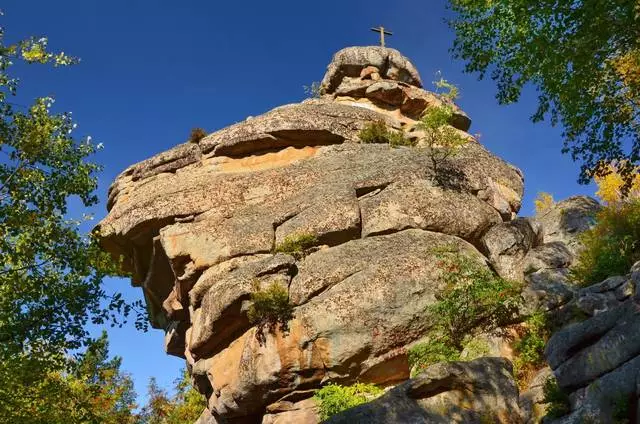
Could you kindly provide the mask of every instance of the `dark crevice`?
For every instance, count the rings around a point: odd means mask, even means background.
[[[383,190],[387,188],[391,183],[389,182],[385,183],[376,185],[360,187],[355,189],[356,193],[356,196],[359,200],[365,196],[369,195],[371,193],[378,191],[377,193],[371,195],[377,195]]]
[[[297,307],[296,308],[306,304],[310,302],[310,301],[326,292],[335,286],[340,284],[349,278],[363,271],[361,270],[357,270],[345,276],[335,283],[324,286],[306,296],[306,300],[294,306]]]
[[[222,144],[218,145],[214,150],[214,156],[224,156],[232,158],[241,158],[250,155],[256,155],[281,151],[289,147],[323,146],[337,144],[341,144],[345,141],[344,137],[326,130],[310,130],[286,130],[274,131],[264,134],[257,134],[252,137],[237,140],[235,143],[226,145]]]
[[[566,356],[570,358],[574,356],[581,351],[591,346],[596,344],[607,332],[611,330],[611,327],[602,332],[598,332],[582,340],[578,343],[568,348],[566,352]]]
[[[291,212],[285,215],[285,216],[278,220],[273,223],[273,227],[274,233],[276,232],[277,228],[281,226],[288,221],[294,218],[304,211],[304,208],[303,210],[295,212]]]

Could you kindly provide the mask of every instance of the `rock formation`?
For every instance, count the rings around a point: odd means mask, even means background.
[[[317,410],[311,397],[316,389],[329,381],[345,384],[361,381],[393,388],[381,398],[330,422],[389,422],[389,412],[413,422],[475,422],[490,408],[503,423],[524,421],[508,360],[485,357],[469,363],[441,364],[410,381],[406,349],[429,329],[424,312],[444,283],[435,255],[439,248],[454,246],[483,267],[490,267],[503,276],[527,281],[529,305],[554,311],[583,298],[563,279],[577,247],[569,242],[584,223],[574,203],[565,205],[570,212],[554,212],[538,221],[516,217],[523,193],[522,172],[490,153],[472,137],[439,169],[433,169],[430,148],[361,143],[359,132],[372,122],[384,122],[387,127],[419,140],[416,124],[424,111],[447,103],[456,110],[449,124],[462,134],[471,126],[468,116],[445,98],[422,89],[421,77],[410,61],[395,50],[381,47],[351,47],[336,53],[321,84],[321,97],[280,107],[207,135],[197,143],[187,142],[123,170],[109,190],[108,215],[98,226],[103,247],[122,260],[135,285],[143,289],[152,326],[166,331],[166,352],[184,358],[195,385],[209,403],[198,423],[317,423]],[[253,292],[275,284],[286,289],[294,313],[285,328],[262,332],[248,317]],[[302,255],[277,248],[301,236],[312,236],[315,246]],[[604,308],[611,296],[597,291],[593,310]],[[580,387],[596,375],[566,379],[566,386]],[[555,352],[552,368],[562,367],[570,354]],[[443,405],[468,405],[451,416],[442,412]],[[596,206],[581,198],[573,201],[585,210]],[[611,319],[604,318],[603,331],[616,332]]]

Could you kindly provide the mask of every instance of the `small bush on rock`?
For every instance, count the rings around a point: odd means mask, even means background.
[[[634,396],[621,393],[614,398],[612,412],[613,424],[628,424],[632,421],[630,419],[631,413],[631,398]]]
[[[371,143],[388,144],[393,147],[406,146],[415,146],[415,141],[411,140],[404,136],[404,133],[389,130],[385,122],[380,120],[367,124],[359,133],[359,137],[362,143]]]
[[[351,386],[343,386],[331,383],[316,391],[314,398],[318,405],[320,410],[320,417],[323,421],[340,412],[368,402],[376,398],[382,394],[383,390],[372,384],[356,383]]]
[[[440,362],[448,362],[460,360],[460,352],[449,344],[442,341],[429,341],[421,343],[415,345],[408,350],[408,359],[412,377],[419,374],[431,365]]]
[[[555,204],[555,202],[552,195],[548,193],[544,192],[539,192],[534,202],[535,210],[537,214],[541,214],[547,211],[552,208]]]
[[[252,283],[251,299],[252,303],[248,310],[248,317],[251,323],[257,325],[257,331],[256,335],[260,340],[264,341],[264,330],[267,329],[270,333],[274,333],[279,327],[285,333],[288,329],[288,322],[293,318],[293,307],[290,303],[287,288],[279,283],[274,281],[267,289],[261,289],[260,284],[257,280]]]
[[[301,233],[303,234],[292,235],[285,237],[284,241],[275,247],[274,251],[277,253],[284,253],[292,255],[297,259],[305,256],[310,248],[318,244],[318,240],[317,237],[309,233]]]
[[[640,259],[640,198],[629,199],[629,200],[610,204],[606,206],[597,214],[595,226],[581,234],[580,239],[585,248],[579,253],[576,263],[571,270],[572,279],[581,285],[586,286],[598,283],[612,275],[624,275],[634,263]]]
[[[303,89],[306,95],[310,98],[319,98],[323,95],[322,91],[323,91],[321,83],[317,81],[313,81],[309,86],[305,85],[304,84]]]
[[[206,135],[206,131],[201,128],[193,128],[191,131],[190,135],[189,142],[198,144]]]
[[[525,321],[525,328],[524,333],[520,339],[515,343],[514,348],[516,355],[514,362],[514,371],[516,379],[522,389],[528,384],[530,376],[536,371],[544,366],[545,362],[544,353],[544,349],[547,341],[550,335],[550,326],[544,313],[540,312],[536,312]]]
[[[559,418],[569,413],[570,411],[569,398],[568,394],[561,389],[558,385],[555,377],[549,377],[545,382],[543,388],[544,402],[548,404],[546,412],[546,417],[553,418]]]
[[[438,255],[439,259],[438,266],[444,270],[443,277],[445,284],[444,290],[436,296],[437,302],[428,307],[427,311],[432,323],[432,330],[438,335],[438,339],[448,343],[460,352],[463,348],[463,341],[468,338],[480,333],[488,333],[514,322],[517,317],[518,309],[522,301],[520,284],[500,278],[487,268],[483,267],[477,262],[458,252],[445,252]]]

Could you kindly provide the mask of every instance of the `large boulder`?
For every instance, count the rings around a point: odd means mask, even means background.
[[[332,417],[325,422],[329,424],[366,424],[409,423],[417,424],[456,423],[478,423],[516,424],[523,423],[518,403],[518,391],[512,376],[512,367],[509,361],[502,358],[486,357],[469,362],[446,362],[435,364],[416,377],[397,386],[376,400],[345,411]]]
[[[435,301],[435,295],[445,284],[436,257],[440,249],[455,247],[482,265],[484,259],[478,251],[460,239],[442,234],[413,229],[388,235],[359,239],[312,253],[299,264],[297,273],[289,285],[290,302],[295,306],[295,318],[289,323],[289,333],[266,334],[266,341],[262,343],[247,321],[245,333],[226,348],[213,355],[207,372],[214,393],[209,400],[210,410],[225,416],[251,415],[285,394],[317,384],[326,379],[346,382],[360,380],[381,384],[387,384],[408,379],[409,371],[405,346],[420,338],[428,329],[430,324],[424,310]],[[208,295],[227,297],[226,292],[213,286]],[[224,328],[222,322],[210,324],[208,328]],[[233,320],[234,311],[219,315]],[[236,315],[236,321],[242,321],[242,315]],[[237,290],[233,285],[226,290]]]
[[[595,216],[602,206],[594,199],[587,196],[574,196],[566,199],[555,204],[542,213],[537,215],[536,218],[543,228],[543,238],[545,243],[560,241],[575,255],[581,248],[578,235],[591,227],[595,224]]]
[[[313,422],[317,412],[309,400],[314,389],[331,380],[347,384],[360,380],[387,386],[397,384],[409,378],[407,348],[431,328],[424,312],[444,286],[437,252],[454,247],[486,269],[489,264],[481,252],[484,237],[494,227],[514,218],[520,207],[523,191],[522,172],[492,154],[465,132],[471,122],[457,107],[451,124],[470,140],[454,155],[434,168],[433,151],[427,147],[399,147],[361,142],[360,131],[372,122],[381,121],[390,129],[416,137],[416,120],[425,109],[440,105],[447,100],[421,89],[420,77],[408,60],[389,48],[351,48],[337,54],[325,77],[325,95],[296,104],[283,106],[212,133],[195,143],[185,143],[132,166],[119,175],[109,191],[108,214],[97,227],[103,248],[122,259],[123,267],[132,274],[132,283],[142,288],[148,307],[151,326],[165,330],[165,351],[185,359],[195,385],[209,403],[201,422]],[[277,286],[287,293],[292,317],[284,326],[265,327],[250,320],[255,291]],[[301,251],[287,250],[286,246],[304,237],[313,243]]]
[[[418,87],[422,87],[422,83],[418,72],[412,63],[398,51],[390,48],[373,46],[365,47],[348,47],[337,52],[328,66],[327,71],[321,84],[323,91],[327,93],[333,93],[344,77],[360,77],[363,69],[371,66],[376,68],[380,76],[387,79],[405,82]]]
[[[541,231],[539,225],[533,220],[529,218],[518,218],[512,221],[498,224],[490,228],[482,238],[482,246],[484,251],[499,275],[503,278],[518,281],[522,281],[524,276],[523,265],[523,260],[530,250],[540,244],[541,240]]]

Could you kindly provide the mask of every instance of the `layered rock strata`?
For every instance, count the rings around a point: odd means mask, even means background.
[[[436,256],[439,249],[454,247],[483,266],[508,271],[525,260],[527,255],[508,261],[493,235],[501,225],[515,226],[511,234],[527,233],[516,241],[529,247],[540,245],[540,230],[513,219],[520,207],[524,181],[521,172],[489,152],[469,135],[469,142],[437,170],[433,170],[429,148],[360,143],[359,133],[366,125],[378,121],[411,137],[422,111],[448,101],[422,89],[419,75],[411,63],[395,50],[376,47],[346,49],[336,54],[323,81],[321,98],[281,107],[212,133],[197,143],[184,143],[124,170],[109,189],[108,216],[98,225],[103,246],[115,255],[123,257],[126,270],[132,272],[132,282],[143,289],[152,326],[165,330],[167,353],[184,357],[197,387],[209,403],[201,422],[300,422],[316,415],[309,403],[313,390],[330,381],[346,384],[359,380],[387,386],[409,379],[407,347],[429,330],[424,311],[444,284]],[[265,288],[275,283],[286,288],[294,312],[287,331],[266,332],[261,338],[247,316],[255,286]],[[284,241],[303,235],[312,235],[318,243],[305,257],[275,251]],[[461,132],[468,130],[470,119],[458,107],[450,124]],[[503,369],[502,362],[491,365]]]

